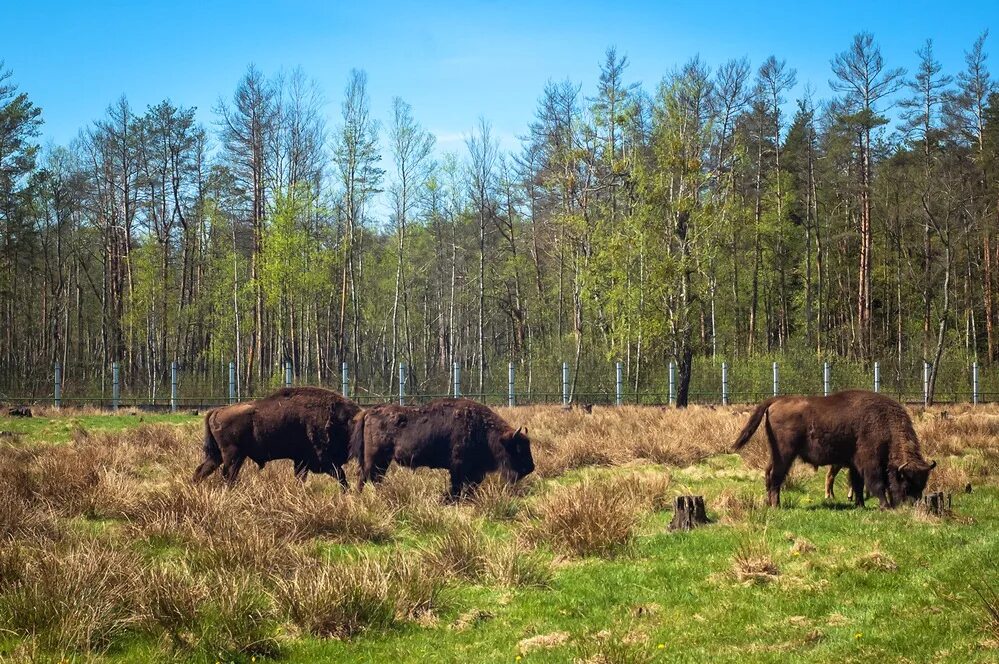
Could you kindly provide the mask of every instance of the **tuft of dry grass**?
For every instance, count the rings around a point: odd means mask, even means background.
[[[561,631],[538,635],[520,640],[518,643],[517,648],[520,653],[525,655],[535,651],[552,649],[563,645],[568,641],[570,636],[568,632]]]
[[[202,606],[208,599],[210,591],[202,579],[196,577],[188,565],[183,562],[154,564],[145,573],[143,583],[144,612],[151,628],[160,630],[168,636],[174,648],[189,648],[193,646],[193,634],[196,629]]]
[[[280,616],[272,596],[253,579],[247,576],[235,575],[220,572],[206,582],[212,590],[209,601],[204,604],[201,611],[203,618],[199,626],[197,650],[205,657],[220,660],[257,656],[274,657],[280,654],[282,645],[278,638],[280,626]]]
[[[275,583],[275,592],[278,602],[289,619],[303,631],[320,638],[349,638],[369,629],[387,628],[401,621],[418,620],[440,608],[444,576],[421,565],[410,557],[397,554],[386,562],[368,556],[346,564],[326,564],[311,568],[298,570],[288,578],[278,578]]]
[[[392,624],[395,614],[391,598],[389,578],[384,569],[373,560],[365,559],[360,562],[347,565],[324,565],[314,569],[296,570],[290,578],[277,580],[275,588],[278,601],[290,620],[304,632],[320,638],[349,638],[368,628],[384,628]]]
[[[608,556],[619,552],[627,547],[632,541],[639,514],[639,510],[633,498],[621,490],[615,483],[593,481],[587,477],[577,484],[555,489],[530,506],[532,520],[526,523],[522,532],[528,541],[547,544],[557,551],[579,556],[595,555]]]
[[[511,520],[516,517],[520,509],[520,492],[517,485],[511,485],[498,476],[494,475],[487,478],[476,490],[471,501],[476,514],[483,517],[498,520]]]
[[[767,548],[761,543],[742,543],[732,557],[732,571],[737,581],[749,585],[765,584],[776,580],[780,574],[780,569],[772,558]]]
[[[731,524],[744,522],[764,507],[764,501],[758,490],[749,492],[745,489],[736,489],[726,488],[721,491],[715,499],[711,501],[712,508],[720,515],[720,522]]]
[[[143,619],[136,590],[142,571],[140,558],[127,550],[114,550],[91,542],[78,544],[63,550],[34,550],[20,565],[19,573],[8,579],[7,588],[0,596],[0,626],[23,637],[36,636],[47,649],[58,651],[69,650],[86,653],[101,653]]]
[[[424,561],[430,566],[445,575],[477,582],[484,578],[487,570],[489,555],[488,544],[484,535],[469,522],[460,522],[460,526],[451,529],[443,535],[436,537],[424,551]]]
[[[508,544],[497,546],[488,552],[487,561],[487,572],[490,579],[501,585],[509,587],[525,587],[546,588],[550,586],[553,576],[552,566],[549,560],[538,552],[527,550],[516,542]]]
[[[898,570],[898,566],[895,560],[889,555],[881,551],[879,547],[875,545],[874,549],[868,553],[861,556],[855,562],[856,567],[868,571],[893,572]]]

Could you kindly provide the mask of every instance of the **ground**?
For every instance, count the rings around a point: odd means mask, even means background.
[[[593,414],[550,407],[499,409],[512,425],[528,427],[538,471],[512,489],[493,481],[456,507],[442,503],[446,477],[439,472],[394,470],[380,487],[344,495],[329,476],[296,483],[288,462],[244,469],[238,487],[225,490],[216,478],[194,488],[188,480],[201,455],[201,423],[194,416],[41,412],[33,419],[0,418],[0,506],[0,660],[219,661],[649,662],[660,661],[999,661],[999,509],[999,407],[951,407],[912,412],[927,456],[940,462],[929,487],[953,493],[954,515],[941,519],[912,510],[854,509],[847,504],[844,472],[834,502],[823,499],[824,472],[800,465],[791,474],[780,510],[764,507],[762,472],[768,454],[760,434],[739,456],[728,449],[748,416],[747,408],[594,408]],[[668,532],[673,497],[680,494],[704,494],[712,524],[689,533]]]

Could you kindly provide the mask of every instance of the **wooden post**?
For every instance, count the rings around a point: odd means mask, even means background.
[[[673,518],[669,526],[670,530],[690,530],[700,525],[708,523],[703,496],[677,496],[675,500],[675,510]]]

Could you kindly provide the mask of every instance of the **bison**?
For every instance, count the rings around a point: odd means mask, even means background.
[[[478,485],[488,472],[499,471],[512,483],[535,470],[527,430],[514,429],[488,407],[467,399],[445,399],[414,407],[385,405],[367,409],[356,416],[351,442],[351,455],[357,458],[361,467],[358,491],[369,478],[374,482],[380,481],[392,461],[411,468],[424,467],[447,469],[450,474],[449,498],[456,499],[467,489]]]
[[[234,483],[245,460],[249,459],[262,468],[269,460],[292,459],[296,477],[304,480],[309,471],[332,474],[346,488],[346,479],[342,466],[348,459],[350,436],[353,419],[361,409],[354,402],[333,391],[315,387],[283,388],[262,399],[216,408],[205,415],[204,460],[195,471],[193,481],[197,483],[211,475],[221,465],[221,476],[228,484]]]
[[[882,508],[894,507],[898,501],[918,500],[926,486],[930,471],[937,465],[924,460],[910,417],[903,406],[889,397],[863,390],[850,390],[823,397],[784,396],[767,399],[756,408],[734,445],[737,450],[746,444],[764,419],[771,455],[771,462],[766,471],[766,485],[769,505],[779,506],[781,486],[793,462],[799,458],[816,467],[824,465],[848,467],[854,503],[859,507],[864,506],[864,489],[879,499]]]

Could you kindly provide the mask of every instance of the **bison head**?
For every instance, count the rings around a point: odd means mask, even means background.
[[[516,481],[533,472],[535,467],[531,451],[530,441],[527,435],[527,430],[519,428],[515,431],[503,434],[501,441],[505,457],[505,463],[501,464],[507,472],[509,479]]]
[[[936,466],[936,462],[928,463],[924,461],[908,461],[901,464],[897,469],[893,469],[889,471],[890,490],[893,497],[901,501],[917,501],[921,498],[926,486],[930,472]]]

